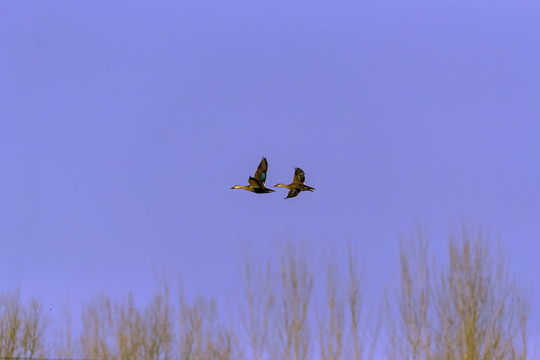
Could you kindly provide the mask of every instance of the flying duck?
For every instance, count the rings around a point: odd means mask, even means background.
[[[242,189],[256,193],[268,193],[276,191],[265,187],[265,182],[267,177],[268,163],[265,157],[263,157],[253,177],[249,177],[249,186],[237,185],[230,188],[233,189]]]
[[[308,186],[304,184],[305,179],[305,175],[304,171],[297,167],[296,166],[295,172],[292,183],[287,185],[280,183],[277,184],[273,187],[280,187],[290,189],[288,194],[285,199],[294,197],[298,195],[302,191],[311,191],[315,190],[315,188]]]

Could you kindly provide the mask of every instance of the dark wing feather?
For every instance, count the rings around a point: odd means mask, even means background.
[[[264,187],[263,186],[259,180],[253,177],[250,177],[249,179],[249,183],[250,187],[255,189],[260,188]]]
[[[254,178],[261,181],[264,184],[266,180],[268,168],[268,163],[265,157],[263,157],[255,173]]]
[[[299,168],[295,168],[295,173],[293,178],[293,182],[300,183],[304,183],[305,181],[305,175],[304,171]]]
[[[286,200],[288,198],[292,198],[298,195],[301,191],[301,189],[299,188],[292,188],[288,193],[287,198],[286,196]]]

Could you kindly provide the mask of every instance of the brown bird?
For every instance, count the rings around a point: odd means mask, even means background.
[[[280,187],[290,189],[289,193],[285,199],[294,197],[298,195],[302,191],[311,191],[315,190],[315,188],[308,186],[304,184],[305,179],[305,175],[304,171],[297,167],[294,174],[292,183],[287,185],[280,183],[277,184],[273,187]]]
[[[269,189],[264,186],[267,176],[268,167],[268,163],[265,157],[263,157],[253,177],[249,177],[249,186],[237,185],[230,188],[233,189],[242,189],[256,193],[268,193],[273,192],[276,190]]]

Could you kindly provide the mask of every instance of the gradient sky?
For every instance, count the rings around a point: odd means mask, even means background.
[[[428,230],[435,254],[445,254],[447,233],[464,221],[487,228],[494,239],[501,238],[511,270],[533,294],[533,305],[539,304],[540,268],[540,38],[540,3],[531,1],[345,1],[329,3],[317,1],[140,1],[136,2],[0,1],[0,291],[19,288],[24,296],[34,295],[54,310],[67,299],[77,305],[101,290],[117,297],[131,290],[142,299],[153,290],[156,271],[182,275],[187,292],[218,296],[221,305],[238,290],[239,260],[247,254],[266,254],[277,240],[285,237],[310,243],[314,251],[353,242],[365,264],[368,297],[377,297],[397,275],[399,234],[409,235],[420,222]],[[291,181],[295,165],[306,171],[306,183],[318,189],[286,201],[283,188],[265,196],[228,188],[235,184],[246,184],[263,155],[269,160],[268,185]],[[533,306],[532,327],[538,331],[539,306]]]

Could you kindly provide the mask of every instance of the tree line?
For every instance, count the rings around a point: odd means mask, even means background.
[[[308,257],[309,249],[292,243],[283,244],[277,260],[268,259],[264,262],[244,261],[241,272],[241,291],[238,295],[238,319],[226,322],[219,317],[216,299],[199,296],[189,302],[182,291],[174,297],[166,280],[157,288],[148,304],[142,308],[137,307],[132,293],[120,302],[105,294],[99,294],[83,305],[80,316],[80,332],[75,334],[72,325],[72,314],[66,310],[61,323],[54,324],[55,332],[50,336],[52,325],[41,303],[36,298],[24,303],[17,292],[0,293],[0,358],[19,358],[36,359],[50,357],[69,359],[180,359],[187,360],[288,359],[323,359],[327,360],[384,358],[391,359],[527,359],[527,325],[530,309],[530,301],[523,287],[509,274],[502,251],[492,252],[488,238],[481,230],[463,227],[459,234],[448,237],[447,262],[437,262],[429,250],[429,242],[420,230],[409,239],[401,239],[399,257],[399,283],[396,289],[385,289],[384,303],[377,309],[367,311],[364,300],[363,271],[354,249],[349,245],[346,261],[340,262],[330,256],[315,265]],[[315,282],[321,291],[314,291]],[[315,271],[323,266],[325,271]]]

